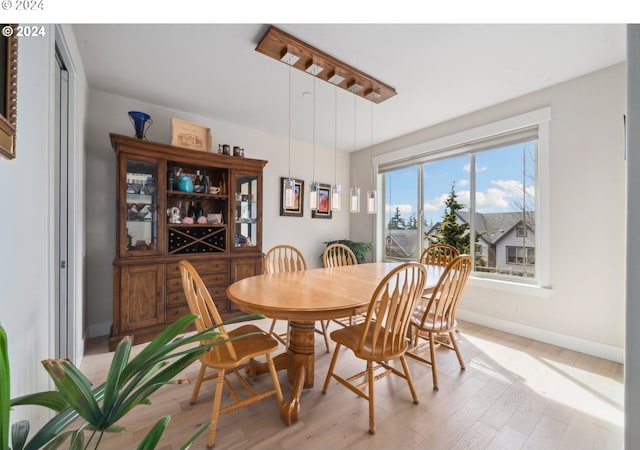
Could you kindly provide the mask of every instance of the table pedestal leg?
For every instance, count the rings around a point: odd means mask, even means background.
[[[290,322],[290,336],[288,352],[288,363],[287,367],[288,377],[292,385],[292,390],[290,399],[281,406],[281,417],[289,426],[298,420],[298,415],[300,407],[300,398],[303,388],[313,388],[314,379],[315,322]]]

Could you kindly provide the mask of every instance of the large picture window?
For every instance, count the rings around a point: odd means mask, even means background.
[[[446,243],[456,246],[460,252],[471,254],[474,260],[474,277],[509,280],[530,284],[540,284],[536,255],[540,255],[538,230],[539,220],[539,125],[530,125],[506,131],[497,130],[495,134],[460,142],[456,145],[419,152],[413,156],[378,164],[379,181],[382,185],[384,210],[379,237],[384,238],[381,255],[384,260],[416,260],[424,248],[435,243]]]

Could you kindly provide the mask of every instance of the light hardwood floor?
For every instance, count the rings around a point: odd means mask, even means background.
[[[215,448],[220,449],[493,449],[623,449],[623,368],[621,364],[468,323],[461,323],[458,338],[467,369],[460,371],[455,354],[444,349],[438,349],[440,391],[433,391],[430,367],[407,359],[421,403],[413,404],[405,381],[391,375],[376,383],[376,435],[368,435],[368,404],[336,382],[332,382],[326,396],[321,391],[332,353],[326,353],[321,337],[316,340],[316,361],[315,386],[302,392],[300,420],[289,428],[281,421],[275,398],[271,397],[257,404],[221,416]],[[135,449],[141,438],[159,417],[166,415],[173,416],[157,450],[178,449],[199,426],[209,421],[213,391],[213,381],[203,385],[198,402],[192,406],[189,401],[194,384],[164,386],[151,397],[152,405],[137,407],[120,423],[128,428],[127,433],[107,436],[101,449]],[[95,383],[101,383],[106,375],[112,354],[107,352],[106,339],[90,340],[81,368]],[[337,373],[348,375],[364,369],[364,365],[344,349],[338,361]],[[284,395],[288,398],[290,387],[285,372],[280,372],[280,380]],[[195,379],[200,364],[196,363],[185,371],[184,376]],[[206,449],[206,432],[193,444],[192,449]],[[264,374],[255,383],[257,387],[268,386],[269,376]],[[264,329],[268,329],[270,320],[256,321]]]

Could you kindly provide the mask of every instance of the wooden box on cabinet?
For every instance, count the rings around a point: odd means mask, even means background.
[[[123,336],[132,335],[136,344],[150,340],[172,322],[189,312],[183,292],[178,265],[180,260],[187,259],[193,263],[207,286],[223,318],[227,319],[240,313],[226,298],[226,288],[233,281],[262,272],[262,172],[267,161],[196,151],[119,135],[111,134],[111,142],[116,154],[116,214],[117,224],[114,275],[113,323],[110,341],[112,351]],[[200,173],[208,186],[200,192],[181,191],[176,175],[185,176]],[[196,206],[209,220],[205,223],[181,223],[190,205]],[[181,221],[176,222],[172,216],[177,207]]]

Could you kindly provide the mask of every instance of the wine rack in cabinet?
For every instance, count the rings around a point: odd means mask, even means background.
[[[113,321],[109,348],[113,350],[123,336],[132,335],[135,343],[145,342],[153,338],[171,322],[189,312],[177,268],[179,260],[188,259],[198,269],[224,320],[241,313],[226,296],[226,287],[238,279],[262,273],[262,173],[267,161],[191,150],[111,133],[111,142],[117,157],[116,189],[117,197],[116,207],[117,229],[115,258],[113,264]]]

